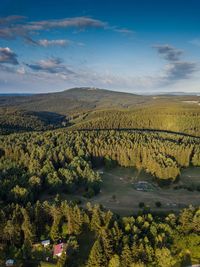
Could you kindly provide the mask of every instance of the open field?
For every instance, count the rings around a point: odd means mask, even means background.
[[[183,170],[180,178],[178,182],[169,186],[161,187],[158,186],[151,175],[143,171],[139,172],[134,168],[116,167],[110,170],[104,169],[99,170],[102,177],[102,184],[100,193],[91,199],[87,199],[77,194],[69,195],[71,194],[61,194],[61,199],[72,200],[81,200],[83,206],[88,202],[94,204],[98,203],[103,205],[106,208],[123,216],[132,214],[139,210],[139,203],[143,203],[153,211],[177,211],[182,208],[189,206],[191,204],[195,206],[200,206],[200,192],[195,190],[193,191],[181,188],[176,189],[174,188],[186,185],[188,186],[192,185],[195,186],[200,184],[200,168],[195,168],[191,167]],[[147,182],[147,189],[140,191],[137,190],[137,183],[141,181]],[[46,199],[50,200],[56,196],[46,194],[41,197],[41,201]],[[160,202],[162,207],[156,207],[155,202]]]
[[[182,184],[186,184],[191,185],[200,186],[200,168],[188,168],[184,170],[183,171],[181,175],[180,180],[180,182],[178,183]]]

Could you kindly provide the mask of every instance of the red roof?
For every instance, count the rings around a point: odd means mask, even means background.
[[[64,243],[61,243],[54,246],[54,251],[53,255],[56,256],[62,253],[64,245]]]

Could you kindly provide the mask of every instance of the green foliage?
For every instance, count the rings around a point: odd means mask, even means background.
[[[10,107],[4,108],[0,108],[0,133],[2,134],[6,134],[16,132],[33,131],[37,130],[38,131],[46,130],[56,128],[62,125],[62,121],[64,121],[64,116],[55,113],[47,112],[34,112],[30,111],[30,112],[23,110],[15,108],[13,108],[9,106]]]
[[[76,126],[92,128],[148,128],[147,131],[119,130],[71,131],[59,130],[42,132],[24,133],[0,136],[0,198],[1,202],[0,219],[0,265],[5,262],[6,257],[14,257],[20,262],[29,260],[36,261],[35,250],[41,240],[50,239],[52,244],[47,248],[42,248],[40,255],[41,260],[45,260],[45,255],[49,255],[52,263],[52,247],[61,239],[65,244],[65,250],[57,261],[57,266],[80,267],[77,265],[91,267],[116,267],[171,266],[175,264],[188,263],[194,260],[199,261],[200,257],[199,243],[200,229],[200,210],[191,206],[181,211],[178,215],[172,214],[154,217],[147,208],[138,215],[122,218],[98,205],[93,206],[89,205],[84,209],[75,204],[61,201],[61,197],[57,196],[52,202],[39,202],[38,198],[43,193],[69,194],[80,193],[89,198],[99,193],[101,185],[100,174],[93,169],[96,163],[103,163],[107,168],[111,168],[116,164],[127,167],[132,166],[144,170],[154,176],[158,183],[164,185],[176,180],[182,169],[191,165],[200,166],[200,139],[191,136],[161,132],[148,131],[154,128],[169,131],[175,131],[193,134],[199,134],[199,112],[192,108],[183,112],[182,108],[172,104],[166,116],[166,110],[159,106],[152,109],[147,108],[128,111],[103,111],[86,115],[85,123]],[[25,129],[29,129],[26,117],[21,114],[12,121],[7,113],[9,123],[14,129],[17,125]],[[87,234],[92,237],[92,242],[83,260],[76,258],[84,251],[83,247],[87,242]],[[30,124],[36,129],[43,129],[44,122],[40,124],[32,113]],[[155,202],[156,207],[161,207],[161,202]],[[145,208],[144,202],[140,202],[140,208]],[[116,201],[114,193],[111,200]],[[80,242],[82,235],[85,240]]]
[[[59,258],[56,266],[59,267],[65,267],[66,266],[67,256],[65,251],[64,251]]]
[[[156,249],[155,254],[156,262],[156,266],[161,267],[169,267],[174,266],[174,265],[176,262],[173,258],[171,254],[169,249],[165,248],[161,248],[163,249]]]
[[[148,133],[129,131],[101,131],[65,132],[60,130],[53,132],[48,132],[41,134],[35,133],[17,134],[0,137],[1,145],[1,157],[0,166],[1,178],[0,183],[1,187],[0,192],[0,197],[4,200],[12,202],[26,203],[29,201],[33,202],[37,199],[39,194],[44,191],[51,193],[58,192],[73,193],[78,190],[83,192],[85,196],[90,198],[99,192],[101,184],[101,179],[98,173],[91,168],[96,159],[104,159],[106,166],[110,168],[113,164],[117,163],[122,166],[132,166],[150,173],[157,178],[158,182],[164,185],[176,179],[179,175],[182,168],[192,164],[198,165],[197,158],[199,154],[200,147],[200,143],[199,139],[172,134],[160,133]]]
[[[156,203],[155,201],[155,205],[158,209],[159,208],[163,205],[162,204],[160,201],[157,201]]]
[[[110,260],[108,266],[109,267],[120,267],[120,259],[118,255],[116,254],[114,254]]]
[[[29,204],[24,207],[17,204],[6,205],[1,211],[0,216],[0,247],[2,251],[0,258],[6,259],[4,255],[25,261],[34,261],[36,256],[44,260],[44,255],[48,255],[50,262],[52,262],[52,246],[45,248],[41,248],[40,254],[36,253],[36,249],[40,241],[45,234],[47,239],[51,238],[51,243],[57,244],[58,238],[62,240],[62,236],[64,232],[64,249],[62,254],[57,261],[57,266],[62,266],[79,267],[79,264],[85,266],[107,267],[157,266],[162,267],[173,266],[177,264],[200,260],[200,255],[199,244],[200,240],[199,229],[199,218],[200,210],[192,207],[183,210],[178,216],[171,214],[165,217],[155,217],[151,214],[143,214],[136,216],[122,218],[102,209],[99,205],[94,206],[88,205],[87,209],[84,210],[76,206],[63,201],[52,204],[45,202],[42,203],[38,202],[32,206]],[[79,238],[86,230],[88,234],[93,236],[94,243],[83,257],[88,260],[84,263],[76,257],[86,244],[87,240],[87,233],[81,243]],[[186,225],[186,218],[190,218]]]

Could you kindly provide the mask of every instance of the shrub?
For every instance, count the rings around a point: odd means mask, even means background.
[[[155,204],[156,207],[159,208],[162,206],[162,205],[160,201],[156,201]]]

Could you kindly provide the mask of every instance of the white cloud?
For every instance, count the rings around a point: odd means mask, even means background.
[[[41,60],[32,64],[26,64],[31,70],[39,72],[45,72],[53,74],[57,73],[64,74],[70,74],[74,73],[73,71],[69,69],[66,65],[65,66],[60,58],[51,58],[49,59]]]
[[[24,67],[21,67],[19,68],[15,71],[19,74],[24,75],[26,72]]]
[[[63,46],[63,47],[68,45],[72,42],[71,41],[62,39],[53,40],[41,39],[43,40],[39,40],[38,43],[40,45],[44,47],[53,46]]]

